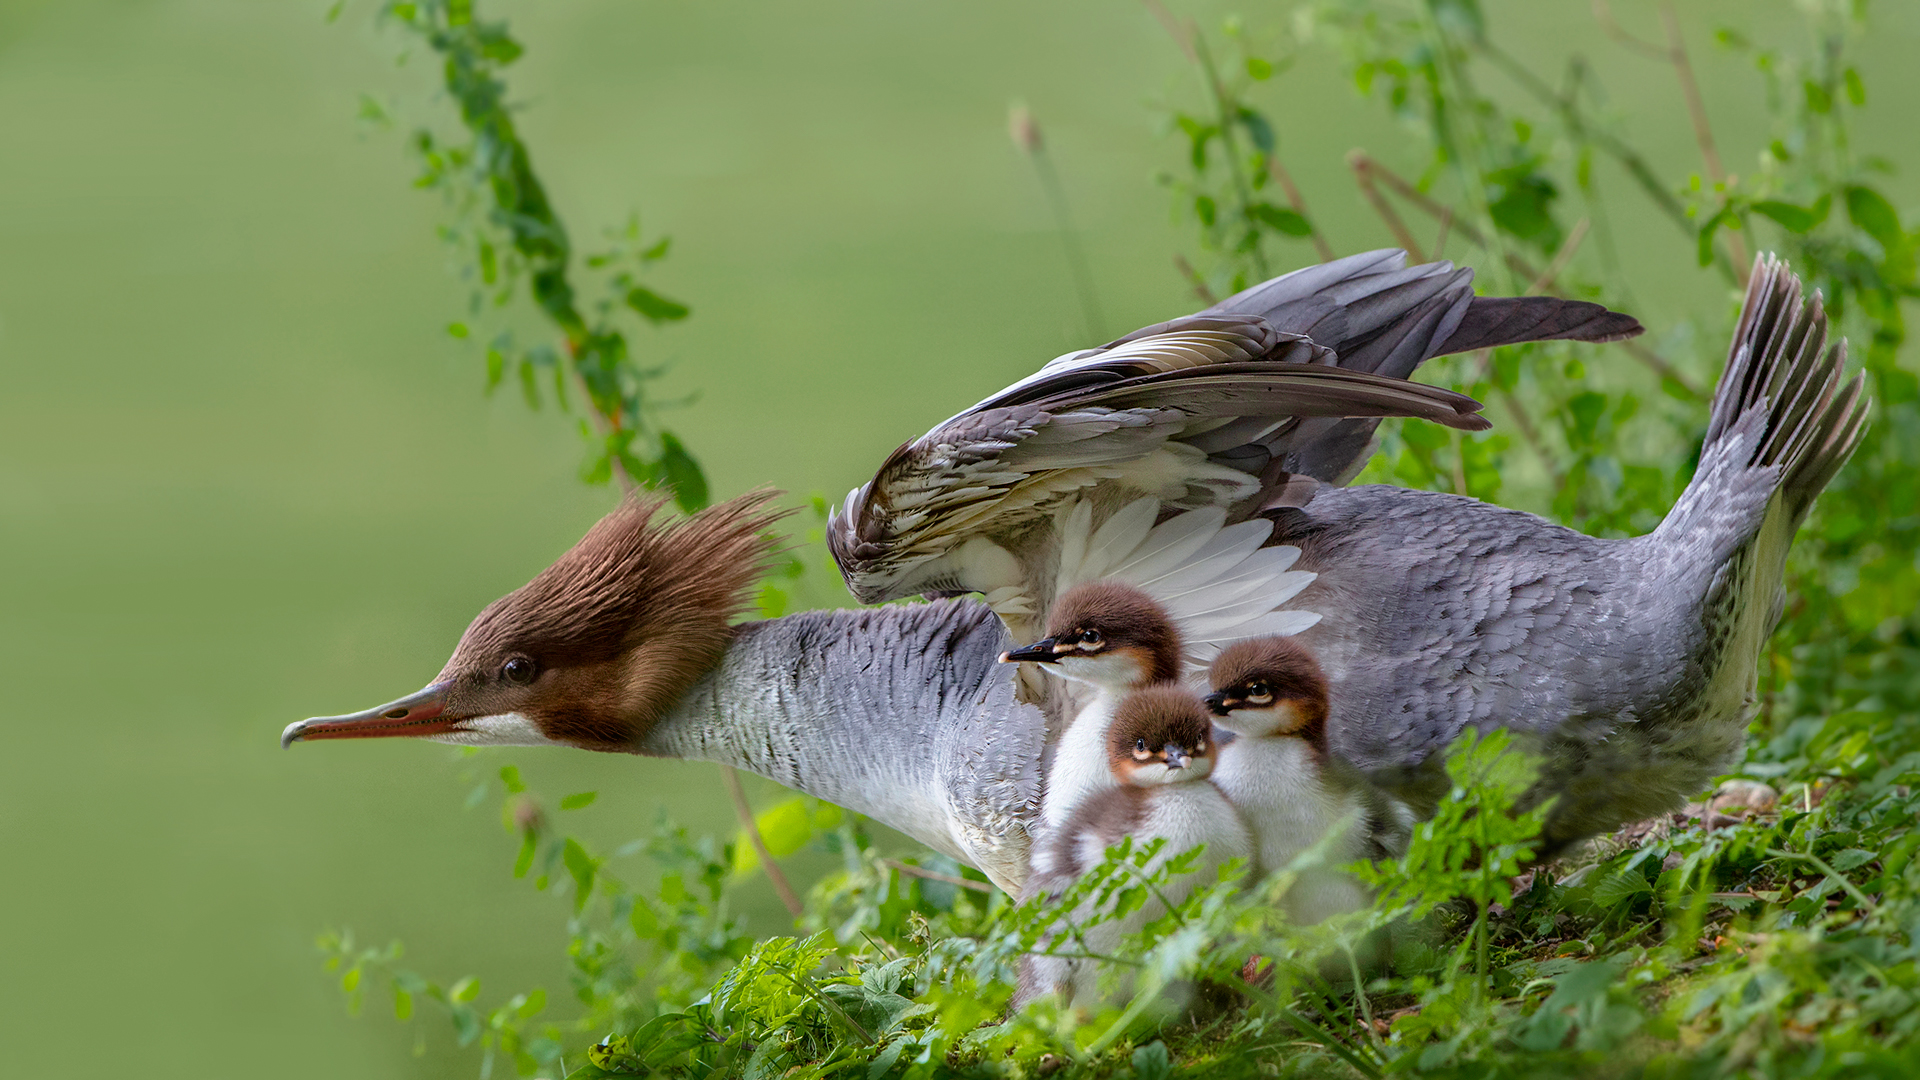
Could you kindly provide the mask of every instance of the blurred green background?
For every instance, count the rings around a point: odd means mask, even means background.
[[[375,30],[372,2],[353,3],[330,25],[320,2],[13,0],[0,7],[0,653],[7,677],[0,779],[0,1055],[8,1075],[376,1077],[438,1074],[408,1051],[443,1028],[348,1017],[313,948],[316,931],[346,923],[367,940],[405,939],[411,966],[449,977],[472,972],[493,991],[543,983],[565,1014],[560,905],[507,876],[514,844],[490,808],[461,810],[476,780],[510,758],[547,794],[598,789],[589,830],[616,840],[650,826],[659,805],[701,830],[732,826],[712,766],[533,751],[461,759],[449,748],[400,741],[277,749],[285,722],[384,702],[429,679],[472,614],[560,553],[615,497],[578,483],[575,421],[528,410],[512,391],[485,397],[477,352],[442,332],[465,298],[434,235],[439,202],[412,190],[402,131],[441,108],[427,64],[393,65],[400,37]],[[695,309],[690,322],[642,341],[676,366],[662,393],[701,395],[669,421],[706,465],[718,497],[763,484],[838,497],[898,442],[1081,341],[1079,309],[1038,183],[1004,131],[1010,99],[1037,113],[1084,234],[1111,334],[1192,309],[1170,255],[1191,246],[1153,175],[1178,160],[1161,105],[1198,96],[1181,56],[1144,6],[1112,3],[550,2],[499,5],[530,50],[513,82],[540,171],[582,247],[633,209],[676,246],[653,282]],[[1342,253],[1389,242],[1348,181],[1342,155],[1360,145],[1391,163],[1404,134],[1312,57],[1259,91],[1285,121],[1280,145],[1317,215]],[[1504,44],[1552,71],[1569,48],[1591,53],[1646,146],[1684,157],[1693,140],[1665,70],[1601,41],[1585,4],[1494,4]],[[1784,4],[1688,4],[1688,31],[1729,168],[1762,136],[1752,73],[1707,45],[1712,27],[1734,20],[1759,40],[1793,25]],[[1875,93],[1871,147],[1912,174],[1920,5],[1882,4],[1862,61]],[[1616,221],[1623,252],[1647,266],[1636,310],[1657,335],[1713,285],[1666,223]],[[399,104],[393,131],[354,120],[361,92]],[[1179,7],[1211,27],[1232,7]],[[1710,378],[1709,342],[1681,363]],[[1249,26],[1282,13],[1244,4]],[[1301,242],[1281,262],[1312,261]]]

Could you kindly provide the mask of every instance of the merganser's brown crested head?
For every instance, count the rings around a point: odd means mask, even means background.
[[[358,714],[310,719],[288,726],[281,741],[406,736],[467,745],[563,745],[593,750],[630,752],[697,679],[717,664],[732,635],[731,620],[744,611],[776,541],[768,529],[782,514],[770,504],[776,493],[763,491],[746,495],[676,521],[662,520],[660,498],[631,498],[592,527],[572,549],[527,584],[487,606],[471,623],[441,673],[422,691]]]
[[[1120,702],[1108,735],[1108,761],[1114,777],[1125,786],[1146,787],[1204,779],[1210,774],[1215,760],[1211,717],[1200,698],[1176,685],[1166,684],[1135,691]]]
[[[1286,736],[1302,738],[1318,748],[1325,749],[1325,727],[1329,706],[1329,684],[1314,654],[1294,637],[1265,637],[1238,642],[1221,652],[1209,667],[1209,684],[1214,691],[1204,699],[1221,727],[1249,737]]]
[[[1171,619],[1157,602],[1136,588],[1115,582],[1097,581],[1076,586],[1062,595],[1048,614],[1046,638],[1002,654],[1001,662],[1030,661],[1049,665],[1062,676],[1117,691],[1175,681],[1180,677],[1181,639]]]

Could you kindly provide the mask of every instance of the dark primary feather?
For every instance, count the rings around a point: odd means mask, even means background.
[[[1638,322],[1595,305],[1547,298],[1485,300],[1472,296],[1472,271],[1444,262],[1406,268],[1403,251],[1375,251],[1308,268],[1259,284],[1200,313],[1143,328],[1096,349],[1064,356],[894,452],[869,484],[851,493],[827,529],[829,545],[855,596],[871,602],[927,591],[960,591],[983,586],[954,576],[948,568],[915,571],[976,535],[1006,543],[1079,489],[1041,493],[1041,498],[1013,500],[1003,515],[993,504],[1049,470],[1123,467],[1171,441],[1202,451],[1210,463],[1245,475],[1246,481],[1211,489],[1213,502],[1236,501],[1236,517],[1312,497],[1300,477],[1341,484],[1363,463],[1379,418],[1407,415],[1474,431],[1485,426],[1472,399],[1406,380],[1421,361],[1445,351],[1548,338],[1611,340],[1638,332]]]

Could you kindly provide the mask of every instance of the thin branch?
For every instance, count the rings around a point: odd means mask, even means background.
[[[1202,302],[1209,306],[1219,302],[1204,279],[1183,255],[1176,253],[1173,257],[1175,267],[1189,283],[1195,294]]]
[[[945,883],[985,893],[991,893],[995,890],[992,885],[920,867],[897,860],[884,858],[879,860],[880,864],[891,869],[908,875]]]
[[[1678,77],[1700,151],[1709,176],[1716,186],[1727,183],[1727,176],[1718,153],[1700,90],[1691,63],[1672,0],[1664,0],[1659,7],[1670,50],[1669,59]],[[1744,241],[1736,229],[1722,230],[1733,269],[1743,287],[1746,282],[1748,259]],[[1727,203],[1723,195],[1722,207]]]
[[[1224,152],[1223,159],[1232,181],[1241,222],[1251,223],[1252,196],[1249,181],[1241,172],[1241,158],[1234,130],[1236,107],[1220,77],[1204,38],[1194,35],[1192,45],[1215,105],[1219,134]],[[1270,273],[1257,229],[1251,233],[1253,241],[1249,252],[1260,279],[1264,280]]]
[[[1347,160],[1365,197],[1386,224],[1398,243],[1416,263],[1425,262],[1418,244],[1403,221],[1373,183],[1375,165],[1371,158],[1359,149],[1349,152]]]
[[[1577,222],[1553,257],[1546,269],[1532,281],[1525,295],[1532,296],[1551,292],[1559,275],[1563,270],[1590,229],[1590,221],[1583,217]]]
[[[1070,211],[1066,193],[1044,145],[1036,139],[1034,147],[1028,155],[1049,201],[1066,254],[1086,323],[1090,345],[1104,340],[1104,320],[1089,263],[1083,250]]]
[[[1439,224],[1439,230],[1434,244],[1433,253],[1436,259],[1443,257],[1445,246],[1454,218],[1454,212],[1451,206],[1443,206]]]
[[[1159,0],[1142,0],[1144,6],[1150,11],[1185,54],[1190,62],[1198,63],[1198,58],[1195,51],[1192,38],[1188,32]]]
[[[749,842],[766,872],[769,880],[783,904],[795,919],[802,915],[804,908],[788,880],[773,858],[760,831],[736,770],[724,764],[719,766],[723,782]]]
[[[1710,400],[1710,395],[1699,385],[1651,350],[1637,341],[1630,339],[1618,342],[1628,353],[1652,369],[1663,378],[1670,380],[1687,392],[1692,397],[1702,402]]]
[[[1291,208],[1307,222],[1311,231],[1310,235],[1321,262],[1331,262],[1336,258],[1335,253],[1321,232],[1313,217],[1308,212],[1303,198],[1293,179],[1276,154],[1266,154],[1269,175],[1281,186]]]
[[[1355,151],[1349,158],[1357,173],[1363,166],[1368,175],[1416,207],[1436,218],[1442,218],[1453,214],[1452,209],[1436,201],[1362,151]],[[1696,400],[1709,400],[1709,395],[1696,383],[1644,345],[1632,339],[1618,342],[1631,356],[1645,364],[1663,378],[1671,380]],[[1517,253],[1506,252],[1507,264],[1523,278],[1533,282],[1541,277],[1541,271]],[[1489,248],[1482,234],[1470,224],[1460,220],[1453,228],[1471,243],[1485,250]],[[1549,288],[1551,294],[1565,298],[1564,294],[1556,288]]]
[[[1615,41],[1647,56],[1658,59],[1669,59],[1668,49],[1660,45],[1637,38],[1623,28],[1613,17],[1608,0],[1591,0],[1594,18],[1606,34]]]

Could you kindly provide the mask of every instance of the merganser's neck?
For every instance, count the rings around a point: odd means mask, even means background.
[[[636,747],[647,755],[715,761],[743,769],[874,818],[934,848],[1016,882],[1024,870],[1026,824],[1037,811],[1045,724],[1037,709],[1014,701],[1014,668],[996,663],[1007,636],[988,608],[972,601],[945,601],[865,610],[816,612],[742,625],[717,666],[699,680]],[[994,853],[1009,844],[1018,846],[1018,870],[1003,875]]]

